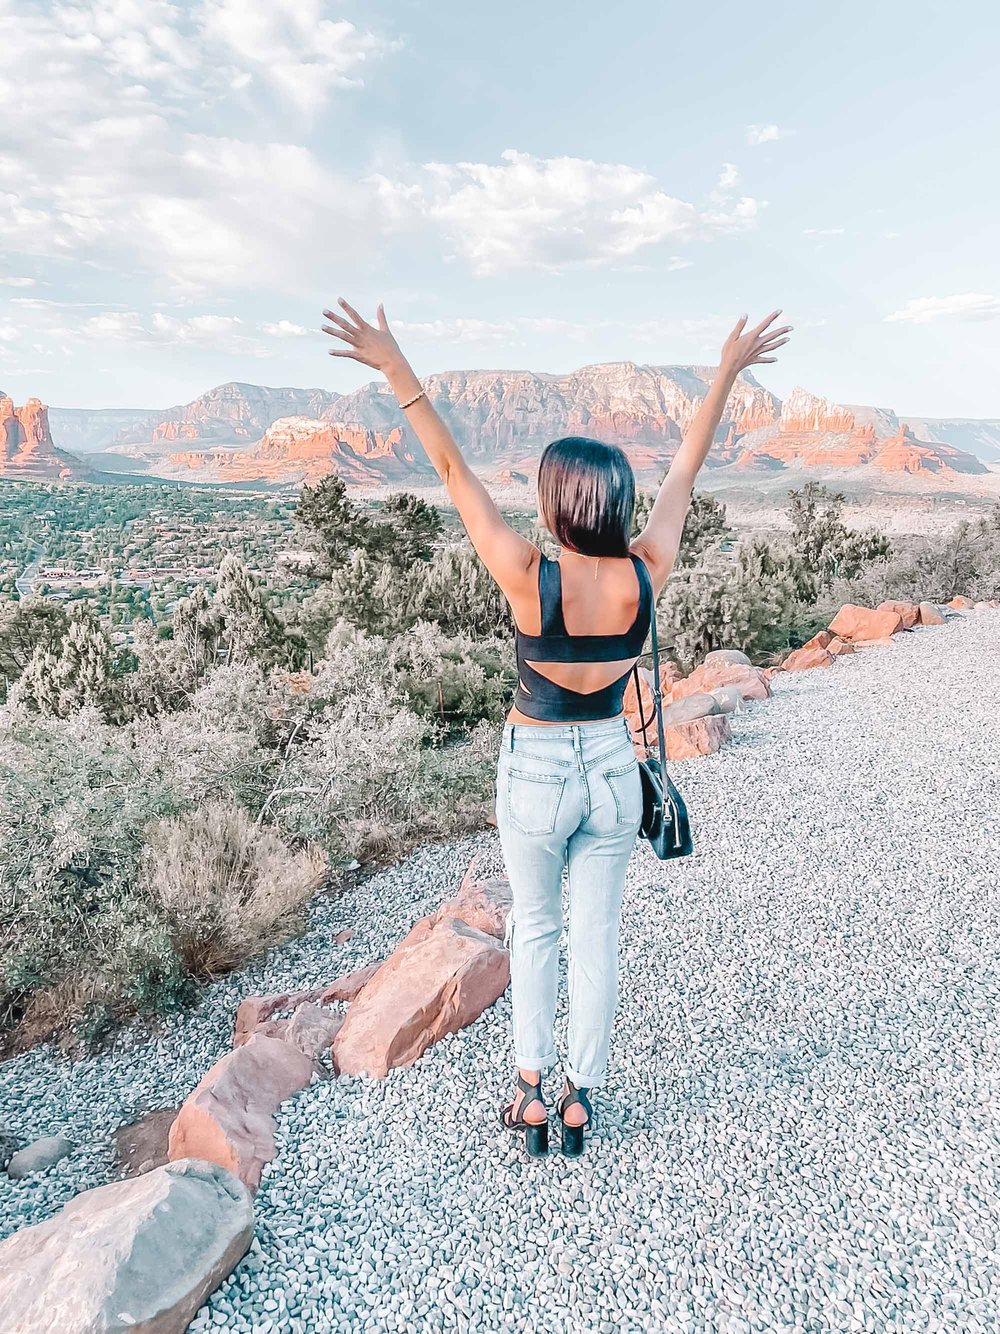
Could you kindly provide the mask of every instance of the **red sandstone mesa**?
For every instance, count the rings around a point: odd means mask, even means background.
[[[0,394],[0,477],[25,478],[68,478],[79,472],[81,466],[79,460],[55,447],[49,427],[48,408],[36,398],[29,398],[23,407],[16,409],[10,397]]]
[[[903,620],[898,612],[886,608],[874,610],[853,604],[845,604],[830,623],[830,630],[836,635],[857,644],[861,642],[886,639],[903,627]]]
[[[252,1193],[257,1190],[263,1166],[275,1156],[274,1113],[280,1104],[309,1083],[315,1068],[314,1061],[285,1040],[257,1034],[212,1066],[182,1106],[169,1132],[169,1156],[172,1162],[189,1157],[215,1163],[235,1174]]]
[[[509,978],[509,956],[497,939],[457,918],[435,915],[419,920],[354,1000],[333,1045],[334,1063],[338,1073],[384,1077],[390,1069],[414,1063],[431,1044],[471,1023],[505,991]]]

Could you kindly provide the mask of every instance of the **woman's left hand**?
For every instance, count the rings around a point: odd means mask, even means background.
[[[347,342],[348,348],[328,350],[330,355],[351,358],[386,374],[405,360],[393,335],[389,329],[382,304],[377,307],[377,328],[369,324],[342,298],[338,298],[338,304],[350,319],[346,319],[329,310],[324,310],[323,315],[333,322],[333,326],[324,324],[323,332]]]
[[[793,326],[770,327],[778,316],[782,313],[780,309],[773,312],[754,328],[744,333],[748,316],[743,314],[724,344],[720,359],[720,369],[735,376],[751,365],[774,362],[778,358],[766,355],[789,341],[785,336],[792,331]]]

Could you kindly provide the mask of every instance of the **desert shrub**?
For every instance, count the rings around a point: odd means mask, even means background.
[[[434,746],[440,725],[416,713],[408,704],[397,681],[385,672],[385,643],[340,627],[306,694],[286,699],[289,738],[273,788],[263,802],[268,818],[289,837],[318,842],[335,857],[382,858],[424,839],[467,827],[473,812],[481,824],[492,773],[483,746],[483,735],[497,733],[483,722],[466,744],[447,747]]]
[[[0,600],[0,699],[4,698],[9,685],[18,679],[37,649],[56,653],[68,629],[69,617],[63,605],[38,597],[32,597],[18,601],[13,599],[13,588],[10,595]]]
[[[95,1005],[124,1014],[139,1008],[155,1012],[170,1008],[185,992],[184,978],[162,926],[133,888],[147,823],[177,810],[177,797],[169,782],[151,768],[142,778],[125,732],[106,723],[92,706],[84,708],[65,719],[33,715],[26,710],[8,707],[0,716],[0,1032],[24,1022],[37,1037],[50,1013],[62,1028],[72,1027]]]
[[[973,521],[963,520],[943,533],[897,539],[890,555],[866,566],[851,577],[834,578],[820,604],[821,611],[829,617],[846,601],[871,606],[887,600],[946,602],[957,595],[986,600],[1000,597],[1000,505],[995,505],[988,513]]]
[[[717,552],[692,569],[675,571],[659,600],[656,622],[663,646],[686,671],[696,665],[708,652],[720,647],[737,647],[759,660],[790,643],[806,609],[800,597],[800,578],[793,555],[758,539],[731,553]]]
[[[137,719],[132,726],[136,771],[141,782],[147,774],[167,773],[179,800],[188,804],[226,796],[256,812],[271,784],[283,728],[271,715],[278,712],[272,680],[258,665],[243,667],[218,667],[192,695],[186,709],[153,717]]]
[[[811,480],[798,490],[789,491],[789,516],[792,528],[791,542],[801,570],[809,582],[803,586],[804,597],[814,601],[836,579],[853,579],[873,562],[887,560],[891,553],[891,546],[886,536],[874,530],[857,531],[849,529],[842,519],[845,496]]]
[[[330,585],[332,606],[337,616],[370,633],[390,637],[407,633],[419,620],[432,621],[446,634],[468,633],[480,638],[509,632],[510,618],[506,600],[469,543],[456,543],[437,549],[429,561],[416,561],[404,570],[358,549],[333,574]]]
[[[149,829],[142,861],[142,887],[169,931],[171,942],[186,971],[198,979],[212,978],[235,967],[259,951],[282,940],[301,923],[307,903],[326,875],[326,860],[315,847],[292,851],[273,830],[259,825],[241,807],[222,801],[211,801],[190,812],[154,823]]]
[[[65,632],[57,644],[50,648],[40,641],[10,693],[13,701],[37,713],[54,717],[65,717],[85,707],[93,707],[106,719],[116,719],[120,714],[122,694],[120,680],[124,667],[103,629],[87,610],[74,610],[69,616]]]
[[[418,621],[407,634],[394,638],[387,646],[387,669],[407,704],[422,717],[438,721],[447,734],[466,731],[483,719],[498,726],[504,715],[516,678],[512,640],[476,639],[467,633],[444,634],[439,626],[427,621]]]

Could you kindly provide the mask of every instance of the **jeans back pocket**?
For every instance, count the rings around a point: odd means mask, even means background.
[[[553,832],[566,780],[565,776],[533,773],[527,771],[508,768],[506,774],[508,815],[513,826],[527,835],[545,835]]]
[[[642,792],[637,759],[633,753],[630,760],[620,765],[605,769],[603,775],[611,791],[615,804],[617,823],[625,825],[640,823],[642,813]]]

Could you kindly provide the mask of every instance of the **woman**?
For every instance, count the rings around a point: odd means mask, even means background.
[[[542,454],[538,476],[539,517],[563,548],[554,562],[507,524],[426,396],[390,331],[380,304],[374,328],[341,298],[342,315],[327,310],[324,331],[349,345],[330,354],[352,358],[383,373],[453,501],[477,552],[512,606],[520,682],[503,733],[497,773],[496,821],[514,899],[506,933],[510,952],[516,1093],[500,1115],[508,1129],[524,1130],[529,1154],[547,1150],[547,1115],[540,1078],[557,1061],[552,1037],[557,991],[563,867],[567,867],[569,894],[569,1060],[558,1105],[564,1153],[578,1154],[594,1117],[588,1093],[605,1078],[618,987],[618,930],[627,863],[638,833],[642,804],[637,761],[621,705],[627,681],[644,645],[654,605],[674,564],[696,477],[708,453],[734,381],[743,369],[771,361],[792,327],[773,328],[777,310],[748,332],[744,315],[724,343],[718,373],[676,453],[641,533],[630,542],[635,492],[633,471],[620,448],[576,436],[552,442]]]

